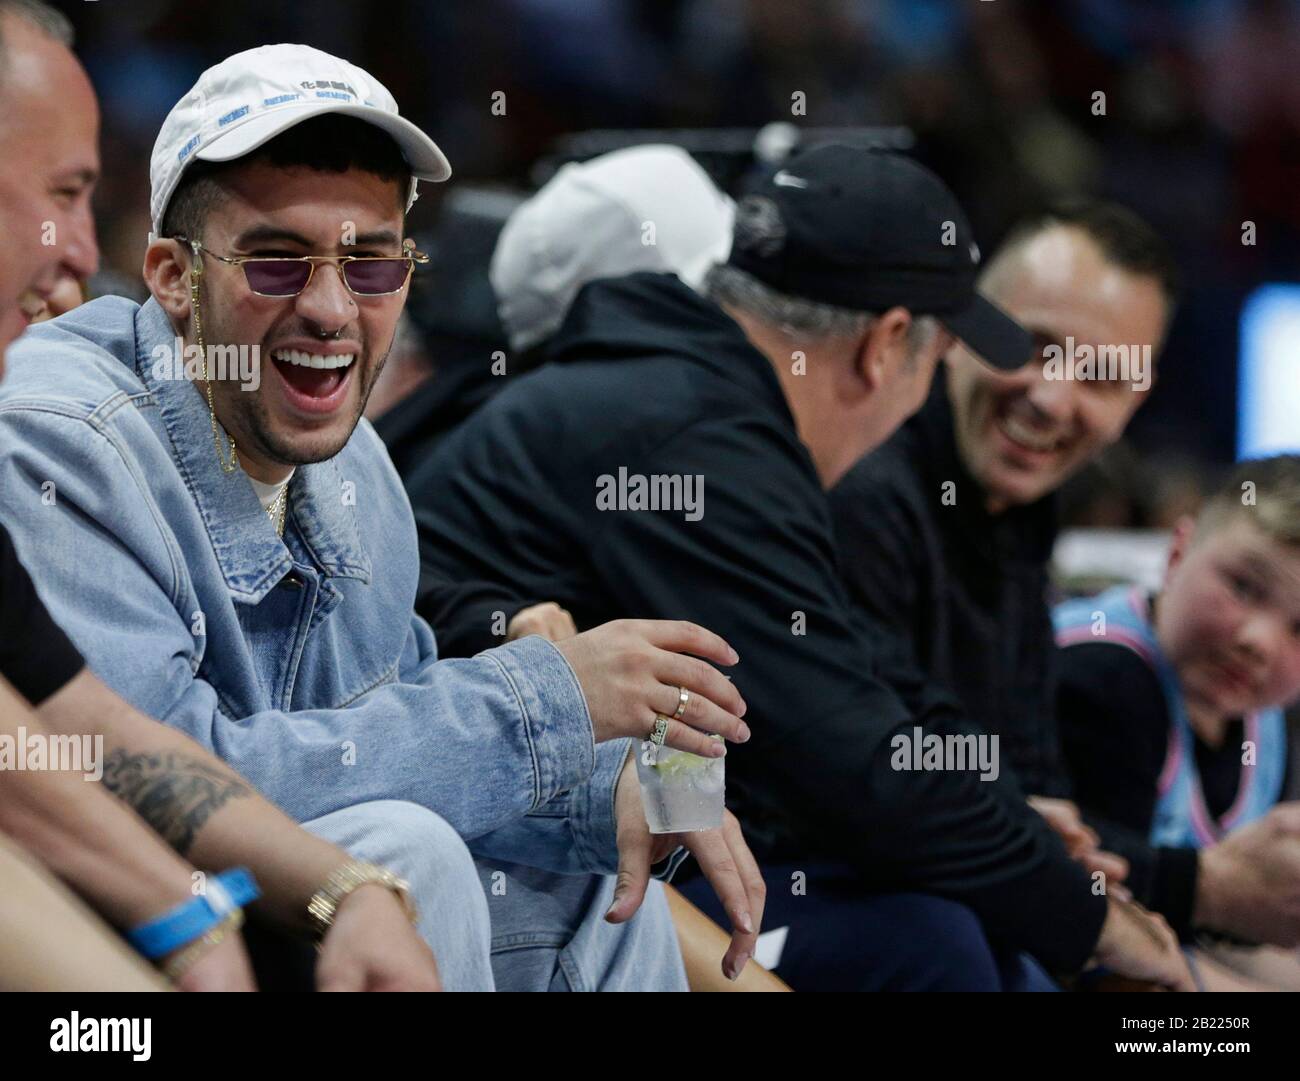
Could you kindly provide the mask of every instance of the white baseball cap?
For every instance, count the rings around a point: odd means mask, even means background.
[[[675,146],[652,144],[607,153],[586,162],[566,165],[544,186],[511,214],[498,240],[488,273],[498,301],[498,312],[513,350],[524,350],[551,336],[560,326],[579,290],[592,280],[644,271],[675,273],[687,284],[697,288],[710,266],[728,259],[735,206],[685,150]]]
[[[194,160],[225,162],[245,156],[284,131],[309,118],[328,113],[353,116],[379,127],[396,141],[413,173],[407,208],[416,200],[418,180],[443,181],[451,175],[450,165],[438,146],[415,125],[400,116],[392,93],[363,69],[315,48],[296,44],[275,44],[240,52],[203,72],[192,89],[169,111],[155,143],[150,166],[152,228],[159,235],[164,213],[185,169]]]

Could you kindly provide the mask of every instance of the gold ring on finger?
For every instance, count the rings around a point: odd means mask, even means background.
[[[679,687],[679,702],[673,715],[672,719],[680,721],[684,715],[690,700],[690,693],[683,687]]]

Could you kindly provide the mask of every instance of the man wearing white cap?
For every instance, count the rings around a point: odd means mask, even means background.
[[[257,917],[305,936],[311,895],[350,856],[292,823],[194,742],[132,708],[97,679],[45,608],[0,526],[0,627],[0,733],[0,827],[131,938],[135,953],[0,843],[0,878],[5,881],[0,985],[19,990],[162,987],[136,954],[148,955],[182,990],[246,990],[254,983],[236,926],[253,880],[235,869],[240,888],[215,906],[232,865],[248,865],[262,891]],[[47,297],[60,279],[92,273],[97,259],[90,199],[98,172],[98,108],[90,82],[70,49],[73,31],[63,16],[38,0],[0,0],[0,95],[7,105],[0,129],[0,223],[8,244],[0,278],[0,351],[23,326],[18,294]],[[432,955],[413,930],[397,897],[373,887],[339,900],[340,917],[321,938],[316,987],[436,989],[439,980]],[[259,974],[264,986],[310,987],[312,953],[306,942],[268,942]],[[75,747],[93,755],[82,778],[13,753],[15,749]],[[23,491],[5,487],[6,512],[43,517],[58,501],[52,484],[49,501],[28,502]],[[28,561],[39,566],[44,553],[28,551]]]
[[[645,827],[626,737],[643,737],[688,687],[692,705],[666,740],[694,751],[714,746],[706,732],[746,739],[741,697],[713,667],[680,653],[733,664],[734,654],[722,639],[688,623],[614,622],[555,647],[534,636],[464,661],[437,663],[432,632],[411,610],[418,570],[411,510],[377,437],[359,416],[389,348],[418,254],[404,238],[403,219],[419,180],[443,180],[450,171],[438,147],[399,114],[389,93],[361,69],[305,46],[276,45],[241,53],[208,70],[164,122],[152,159],[153,234],[143,271],[153,297],[143,306],[105,297],[36,330],[12,357],[13,381],[0,396],[0,481],[19,491],[57,490],[57,511],[10,522],[20,549],[42,551],[37,580],[51,608],[92,666],[128,700],[212,748],[299,821],[363,858],[406,872],[437,846],[440,867],[464,882],[464,912],[416,902],[426,938],[461,956],[438,958],[445,985],[518,987],[677,988],[685,985],[661,888],[646,881],[655,858],[671,870],[684,843],[716,880],[739,929],[729,959],[748,952],[762,912],[756,869],[735,824],[688,838],[651,839]],[[484,898],[446,823],[471,844],[493,897],[492,970]]]
[[[401,901],[386,889],[359,889],[334,905],[339,918],[326,929],[308,923],[313,892],[350,861],[347,853],[298,827],[194,742],[134,709],[96,678],[41,603],[4,529],[0,526],[0,624],[7,629],[0,651],[0,826],[125,933],[136,953],[50,892],[39,897],[39,880],[0,851],[7,905],[4,921],[24,930],[8,936],[0,963],[0,983],[15,989],[132,989],[149,978],[135,953],[147,955],[183,990],[246,990],[255,986],[239,934],[229,929],[242,910],[207,906],[194,887],[206,872],[214,900],[228,868],[246,864],[261,891],[256,917],[304,940],[266,941],[259,977],[264,986],[310,987],[312,952],[305,939],[314,929],[320,948],[316,987],[361,989],[437,989],[439,976],[431,953],[411,926]],[[63,16],[38,0],[0,0],[0,93],[7,106],[0,134],[0,222],[8,241],[0,280],[0,355],[24,325],[17,294],[47,296],[60,278],[88,276],[98,262],[90,200],[98,172],[98,109],[92,86],[70,48],[73,31]],[[84,777],[14,761],[15,745],[96,747]],[[5,515],[33,516],[38,524],[58,502],[52,482],[48,500],[30,501],[23,490],[5,486]],[[28,550],[27,562],[40,567],[45,552]]]

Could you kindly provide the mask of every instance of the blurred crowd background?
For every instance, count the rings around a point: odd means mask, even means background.
[[[243,0],[201,5],[177,0],[76,0],[60,4],[78,27],[78,48],[104,101],[104,177],[97,202],[105,267],[133,283],[147,239],[148,154],[161,119],[205,67],[252,45],[295,40],[336,53],[370,70],[393,91],[403,111],[437,138],[456,170],[452,183],[424,195],[412,216],[415,232],[434,232],[456,191],[527,191],[541,179],[539,168],[572,134],[598,129],[757,129],[777,120],[803,127],[902,127],[911,151],[946,178],[966,208],[986,252],[1021,213],[1054,196],[1083,191],[1120,199],[1150,219],[1175,246],[1185,278],[1185,295],[1160,368],[1158,387],[1122,445],[1068,495],[1068,517],[1078,524],[1160,527],[1195,502],[1202,487],[1233,457],[1239,312],[1244,298],[1262,282],[1296,281],[1300,243],[1300,2],[1277,0],[391,0],[314,0],[309,4]],[[487,246],[455,243],[444,229],[424,291],[437,291],[450,272],[482,280]],[[1255,222],[1255,245],[1242,244],[1242,225]],[[804,93],[805,115],[792,115],[793,93]]]

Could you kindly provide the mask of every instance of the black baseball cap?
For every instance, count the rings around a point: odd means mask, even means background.
[[[1027,331],[974,289],[980,258],[968,221],[954,196],[936,175],[905,155],[876,148],[824,145],[797,154],[738,202],[729,263],[784,294],[858,311],[880,312],[897,305],[919,315],[933,315],[974,353],[993,367],[1010,370],[1021,367],[1032,357],[1033,340]]]

